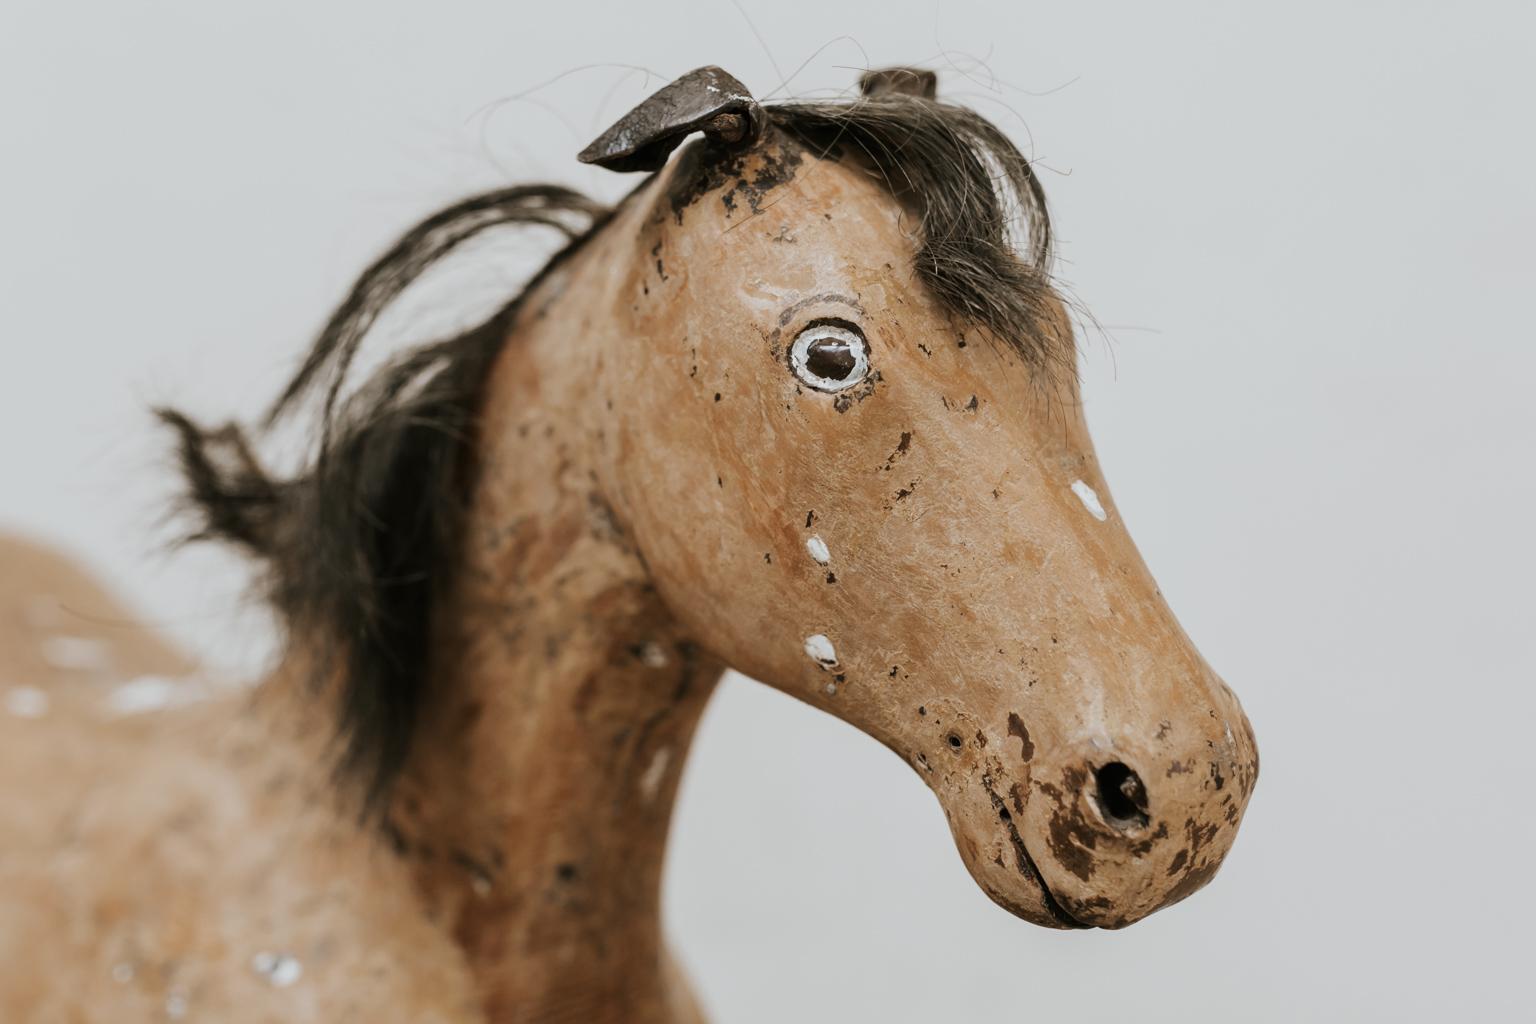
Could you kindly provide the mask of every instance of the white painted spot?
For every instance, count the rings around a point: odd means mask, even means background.
[[[178,691],[185,689],[171,680],[153,676],[143,676],[115,688],[107,698],[110,708],[116,713],[125,715],[136,714],[163,709],[177,702]]]
[[[180,1019],[186,1015],[188,1004],[186,995],[179,992],[173,992],[167,995],[165,1002],[165,1011],[167,1016],[173,1019]]]
[[[816,534],[806,540],[806,548],[813,560],[822,565],[828,564],[830,560],[830,552],[826,543]]]
[[[1100,521],[1105,521],[1108,516],[1093,488],[1080,479],[1072,483],[1071,488],[1080,500],[1087,511]]]
[[[72,671],[88,671],[105,669],[111,662],[109,649],[103,642],[88,638],[64,635],[52,635],[44,638],[40,643],[41,653],[44,659],[55,668]]]
[[[824,668],[831,668],[837,664],[837,657],[834,647],[827,636],[820,634],[815,634],[806,638],[804,642],[804,650],[809,657]]]
[[[836,682],[832,681],[827,683],[825,687],[825,692],[830,696],[835,695],[838,688]]]
[[[657,669],[665,667],[668,663],[668,657],[663,647],[652,640],[643,645],[641,652],[641,662],[648,667]]]
[[[135,969],[131,963],[124,961],[114,965],[111,971],[111,975],[114,981],[120,984],[128,984],[135,978]]]
[[[670,747],[662,747],[656,751],[646,769],[640,778],[639,785],[642,796],[647,802],[655,799],[671,759],[672,753]]]
[[[296,958],[284,956],[279,958],[270,975],[270,980],[274,986],[282,988],[291,986],[302,977],[303,969],[302,964]]]
[[[6,691],[5,704],[7,711],[18,718],[39,719],[48,713],[50,703],[47,693],[35,687],[27,686],[18,686]]]
[[[299,980],[303,972],[302,964],[292,956],[264,951],[256,954],[252,957],[251,966],[255,972],[265,977],[273,986],[283,988],[289,987]]]

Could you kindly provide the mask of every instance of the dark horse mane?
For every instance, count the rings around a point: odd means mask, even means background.
[[[172,408],[157,412],[175,431],[190,504],[199,521],[192,538],[225,540],[255,555],[264,564],[267,595],[284,617],[291,640],[318,646],[315,682],[339,679],[339,770],[361,785],[367,806],[377,809],[407,757],[417,719],[429,693],[433,605],[451,579],[464,507],[463,455],[471,443],[484,380],[531,286],[606,226],[611,211],[570,189],[550,184],[500,189],[453,204],[417,225],[365,270],[327,323],[298,371],[258,426],[266,429],[318,402],[318,438],[308,465],[289,478],[272,475],[255,458],[247,430],[233,423],[207,430]],[[771,124],[823,158],[855,160],[903,202],[917,223],[916,275],[951,314],[988,332],[1044,377],[1073,373],[1072,341],[1053,323],[1049,277],[1051,238],[1043,192],[1027,160],[993,124],[965,108],[907,94],[840,102],[790,103],[766,106]],[[473,236],[506,225],[545,225],[563,233],[567,243],[520,292],[480,326],[401,354],[378,370],[344,400],[340,396],[361,343],[379,316],[420,275]],[[1009,231],[1022,219],[1028,230],[1026,252],[1013,245]]]

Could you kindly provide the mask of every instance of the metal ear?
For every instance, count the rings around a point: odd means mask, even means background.
[[[663,166],[671,152],[692,132],[701,131],[712,140],[731,145],[750,143],[760,135],[767,117],[743,84],[715,65],[693,70],[667,85],[630,111],[578,154],[579,161],[619,172],[654,171]]]
[[[891,67],[864,72],[859,79],[860,93],[868,98],[891,94],[906,94],[928,99],[936,99],[937,78],[934,72],[922,69],[903,67]]]

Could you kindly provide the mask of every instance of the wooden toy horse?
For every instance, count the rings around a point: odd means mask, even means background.
[[[859,100],[762,106],[725,72],[706,67],[667,86],[598,139],[581,159],[650,176],[612,211],[558,186],[516,187],[467,200],[424,221],[362,276],[271,413],[274,420],[316,401],[321,425],[313,461],[292,479],[265,472],[237,427],[206,431],[171,411],[202,532],[251,551],[287,624],[286,657],[254,692],[172,691],[155,711],[102,685],[125,639],[85,620],[70,627],[107,654],[62,668],[22,649],[60,640],[46,620],[14,628],[8,713],[0,717],[0,1018],[10,1020],[698,1022],[702,1016],[663,947],[658,893],[671,804],[693,731],[717,678],[728,665],[849,722],[892,749],[936,794],[967,870],[997,904],[1049,928],[1122,927],[1201,888],[1229,849],[1258,772],[1254,738],[1236,699],[1182,633],[1128,536],[1097,465],[1077,399],[1072,328],[1048,281],[1050,238],[1042,194],[1025,158],[984,118],[934,99],[932,75],[900,69],[867,75]],[[374,319],[417,275],[471,236],[504,224],[553,226],[570,240],[514,301],[480,327],[400,356],[348,396],[348,366]],[[46,565],[10,586],[5,615],[49,605]],[[175,674],[175,656],[160,650],[153,671]]]

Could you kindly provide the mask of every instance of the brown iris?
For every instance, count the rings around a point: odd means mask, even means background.
[[[849,340],[842,337],[823,337],[812,341],[808,348],[806,359],[806,369],[822,378],[840,381],[845,380],[854,370],[857,364],[857,357]]]

